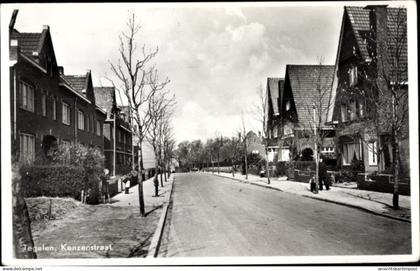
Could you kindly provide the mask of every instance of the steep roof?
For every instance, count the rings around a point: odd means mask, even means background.
[[[348,17],[352,27],[356,40],[358,46],[362,56],[365,60],[369,58],[369,54],[367,46],[366,37],[367,34],[370,30],[370,25],[369,10],[363,7],[345,6],[345,13]],[[407,14],[405,8],[387,8],[387,16],[388,38],[388,43],[390,47],[396,48],[395,41],[402,36],[402,33],[407,31]],[[402,46],[401,51],[401,56],[400,61],[402,65],[407,66],[408,59],[407,52],[407,38],[405,33],[405,46]]]
[[[16,39],[18,40],[18,44],[21,52],[31,57],[33,52],[38,52],[40,45],[42,33],[21,33],[15,30],[11,32],[11,39]]]
[[[87,85],[88,76],[87,74],[85,75],[63,75],[63,78],[76,90],[80,93],[85,94]]]
[[[96,105],[100,108],[104,110],[108,113],[110,113],[112,109],[115,104],[115,88],[113,87],[94,87],[94,92],[96,103]]]
[[[273,109],[274,115],[275,115],[279,114],[278,99],[280,96],[280,89],[279,89],[281,78],[276,78],[271,77],[267,78],[267,86],[268,90],[269,98],[273,107]]]
[[[293,96],[294,102],[298,117],[299,125],[305,128],[313,125],[312,118],[313,120],[312,110],[313,104],[320,100],[322,108],[321,110],[323,123],[326,121],[329,107],[332,83],[333,82],[334,66],[332,65],[286,65],[286,78],[290,83],[291,91]]]

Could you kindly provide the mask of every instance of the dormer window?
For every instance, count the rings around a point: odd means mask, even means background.
[[[349,69],[349,86],[352,87],[356,85],[358,80],[357,71],[357,66],[354,66]]]

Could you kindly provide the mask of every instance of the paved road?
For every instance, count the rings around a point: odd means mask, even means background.
[[[256,186],[237,182],[230,179],[199,173],[177,174],[175,183],[172,208],[162,241],[160,257],[223,256],[252,256],[333,255],[411,254],[411,224],[378,216],[355,209]]]

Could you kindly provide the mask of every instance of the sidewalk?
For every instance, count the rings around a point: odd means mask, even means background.
[[[146,213],[155,208],[161,206],[165,203],[166,198],[165,196],[169,193],[173,178],[172,174],[167,182],[163,182],[164,187],[160,187],[160,177],[159,180],[159,196],[157,197],[154,196],[155,192],[155,189],[153,181],[153,177],[143,182],[143,191],[144,199],[146,207]],[[138,188],[138,184],[133,186],[129,189],[129,194],[125,194],[124,191],[116,195],[111,199],[111,203],[106,205],[119,206],[123,207],[126,206],[132,206],[139,207]]]
[[[271,178],[271,184],[267,184],[267,178],[263,178],[253,175],[248,175],[248,180],[245,179],[245,175],[237,174],[234,177],[229,173],[214,174],[220,176],[251,184],[269,188],[316,199],[353,207],[361,209],[380,215],[404,221],[410,222],[411,218],[410,196],[399,195],[400,210],[392,210],[392,194],[370,191],[345,188],[333,186],[328,191],[324,189],[317,194],[310,192],[308,184],[304,183],[283,180],[279,182],[278,178]],[[213,174],[210,172],[206,172],[206,174]]]
[[[173,176],[164,183],[164,187],[159,187],[159,196],[154,198],[154,188],[153,179],[149,179],[143,182],[145,208],[146,216],[140,217],[138,194],[138,185],[131,187],[128,194],[122,192],[111,198],[111,203],[94,205],[81,204],[71,198],[76,203],[74,208],[55,220],[44,220],[32,228],[35,246],[47,246],[53,249],[36,252],[39,258],[73,258],[144,257],[148,254],[153,236],[156,230],[162,213],[163,207],[168,199],[169,192],[172,185]],[[85,248],[95,245],[94,250]]]

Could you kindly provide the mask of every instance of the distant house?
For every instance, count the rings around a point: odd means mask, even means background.
[[[269,77],[271,78],[267,78],[267,84],[266,88],[267,94],[267,122],[266,126],[267,130],[266,132],[267,138],[264,140],[267,140],[267,147],[268,151],[269,161],[274,162],[278,161],[279,145],[279,138],[280,118],[279,105],[281,93],[283,92],[284,82],[284,78],[273,78]]]
[[[127,174],[133,167],[133,158],[134,154],[132,134],[130,123],[131,121],[128,109],[117,105],[116,96],[114,87],[94,87],[95,96],[99,107],[106,112],[106,118],[103,129],[104,137],[104,150],[106,167],[114,174]]]
[[[301,154],[304,149],[310,149],[314,151],[313,131],[316,123],[318,126],[318,122],[314,122],[314,104],[316,108],[315,115],[321,114],[321,127],[318,127],[323,134],[323,141],[320,147],[322,156],[329,156],[334,153],[335,149],[334,140],[335,133],[333,125],[324,124],[327,120],[328,110],[333,79],[334,66],[326,65],[287,65],[284,82],[284,88],[281,93],[279,101],[279,114],[278,127],[279,145],[282,151],[279,156],[281,161],[287,161],[295,158]]]
[[[337,125],[337,136],[338,150],[341,156],[340,163],[343,167],[350,166],[352,159],[363,160],[366,172],[377,171],[379,166],[383,169],[389,169],[393,162],[393,148],[389,140],[389,130],[382,127],[378,129],[372,129],[381,121],[381,115],[376,121],[373,117],[377,112],[373,108],[371,99],[366,99],[367,95],[374,97],[372,84],[375,79],[380,79],[381,67],[378,68],[378,61],[386,61],[383,49],[380,44],[391,42],[397,39],[398,28],[406,27],[406,24],[396,25],[395,17],[401,16],[406,22],[406,10],[399,8],[391,8],[384,6],[368,6],[364,7],[345,7],[343,17],[337,55],[333,98],[335,103],[334,109],[331,113],[331,121]],[[407,43],[406,37],[400,40],[400,58],[399,66],[405,71],[400,73],[401,79],[407,81]],[[401,163],[407,174],[409,166],[409,144],[408,137],[401,143]],[[402,91],[408,91],[407,84]],[[365,95],[359,95],[360,92],[369,93]],[[391,68],[386,63],[385,68]],[[382,87],[379,81],[378,86]]]
[[[265,147],[263,143],[261,133],[258,134],[258,135],[254,132],[253,131],[249,131],[246,136],[247,140],[247,144],[248,144],[247,148],[247,152],[250,153],[261,155],[263,157],[265,157]]]
[[[39,156],[48,156],[49,150],[56,147],[60,143],[78,142],[88,146],[96,146],[103,149],[103,138],[101,130],[91,123],[102,124],[105,118],[105,113],[96,106],[92,91],[90,73],[86,76],[83,87],[79,88],[65,79],[62,67],[58,67],[55,55],[49,27],[44,25],[42,32],[32,33],[21,33],[14,28],[18,10],[14,10],[9,27],[10,41],[9,45],[10,51],[9,59],[10,79],[10,94],[12,138],[12,157],[16,160],[32,162]]]

